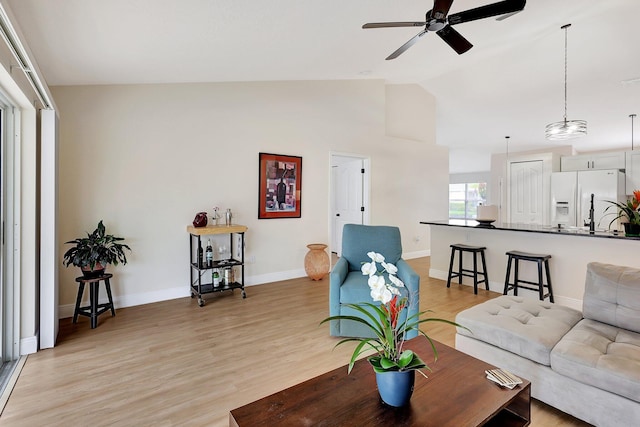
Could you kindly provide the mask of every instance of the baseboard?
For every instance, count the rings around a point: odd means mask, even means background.
[[[26,355],[36,353],[38,349],[39,338],[37,334],[34,336],[20,339],[20,355]]]
[[[560,305],[582,311],[583,300],[573,298],[556,295],[554,295],[554,302]],[[429,269],[429,276],[440,280],[447,281],[448,275],[448,271],[444,271],[433,269]],[[495,282],[489,281],[489,287],[491,291],[502,293],[504,289],[504,282]],[[519,295],[527,296],[531,295],[532,297],[537,298],[537,294],[535,291],[531,291],[524,289],[519,289]],[[468,286],[473,286],[472,279],[464,277],[463,280],[463,285]],[[456,282],[455,285],[459,285]]]
[[[190,296],[190,290],[188,286],[181,286],[172,288],[121,296],[113,296],[115,309],[147,304],[157,302],[186,297]],[[304,269],[300,269],[282,272],[272,273],[248,277],[245,277],[245,287],[257,285],[302,277],[306,275]],[[59,305],[59,319],[73,317],[75,305],[73,304]],[[107,303],[106,297],[101,296],[99,303]],[[83,304],[87,304],[86,298]]]
[[[442,280],[446,282],[448,278],[448,271],[444,271],[433,269],[429,269],[429,276],[438,279]],[[494,292],[503,293],[504,283],[500,282],[496,282],[489,280],[489,290]],[[472,278],[464,277],[462,285],[467,286],[473,286],[473,282]],[[456,282],[451,284],[451,286],[456,285],[456,286],[460,285]],[[478,285],[484,287],[484,283]]]
[[[304,269],[298,269],[296,270],[292,270],[280,272],[264,274],[250,277],[246,278],[246,286],[258,285],[262,284],[303,277],[307,275]]]
[[[417,251],[405,253],[402,254],[403,259],[412,259],[431,256],[430,255],[430,250],[424,250],[420,251]]]
[[[554,299],[557,304],[578,310],[578,311],[582,311],[583,305],[583,300],[572,298],[554,295]]]

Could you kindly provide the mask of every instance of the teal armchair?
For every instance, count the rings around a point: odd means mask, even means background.
[[[369,261],[367,253],[371,251],[377,252],[383,255],[386,261],[396,265],[398,269],[397,276],[404,284],[410,295],[410,306],[403,313],[400,320],[404,321],[407,317],[419,313],[419,275],[401,258],[402,254],[401,238],[399,228],[390,226],[372,226],[352,224],[345,224],[343,230],[341,256],[334,266],[330,274],[329,309],[330,316],[346,315],[362,317],[360,313],[342,305],[348,303],[354,303],[373,302],[368,284],[368,276],[363,275],[361,271],[362,263]],[[374,337],[365,325],[349,320],[332,320],[330,324],[330,334],[334,336],[355,337]],[[407,334],[407,339],[417,336],[417,330]]]

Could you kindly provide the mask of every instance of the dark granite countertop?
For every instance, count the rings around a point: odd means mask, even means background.
[[[609,238],[627,240],[640,240],[640,237],[629,237],[625,236],[624,231],[619,232],[611,231],[598,230],[592,233],[585,227],[566,227],[548,226],[533,224],[515,224],[495,222],[491,224],[480,223],[474,220],[437,220],[433,221],[420,221],[421,224],[443,226],[463,227],[490,230],[498,230],[511,231],[528,232],[561,235],[566,235],[590,237]]]

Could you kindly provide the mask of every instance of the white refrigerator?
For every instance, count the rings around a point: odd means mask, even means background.
[[[590,221],[591,195],[594,194],[594,218],[595,230],[620,230],[621,226],[618,220],[609,225],[611,221],[617,216],[617,208],[607,201],[626,201],[625,190],[625,174],[617,170],[587,170],[585,171],[555,172],[551,176],[551,208],[550,221],[551,225],[588,227]]]

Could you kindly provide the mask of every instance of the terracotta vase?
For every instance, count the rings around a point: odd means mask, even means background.
[[[306,255],[304,261],[305,272],[307,273],[308,277],[314,280],[322,280],[329,272],[330,266],[330,262],[328,254],[325,251],[328,245],[315,243],[317,244],[308,244],[309,251]]]

